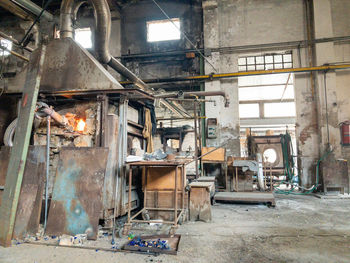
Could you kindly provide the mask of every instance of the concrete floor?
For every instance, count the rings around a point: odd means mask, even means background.
[[[263,205],[250,205],[216,204],[213,208],[213,219],[211,223],[196,222],[183,224],[178,231],[182,238],[177,256],[160,255],[156,257],[144,255],[116,253],[88,250],[50,247],[22,244],[5,249],[0,247],[0,262],[34,263],[61,262],[67,263],[82,262],[86,263],[95,262],[229,262],[350,262],[350,200],[323,200],[310,196],[277,196],[277,208],[269,208]],[[105,245],[110,246],[107,240],[104,240]]]

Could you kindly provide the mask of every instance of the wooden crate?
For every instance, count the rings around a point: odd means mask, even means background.
[[[212,188],[213,188],[213,183],[211,182],[194,182],[189,185],[191,190],[190,191],[190,202],[189,206],[190,218],[191,221],[198,221],[196,220],[207,222],[211,221],[212,217],[211,208],[211,197],[210,193]]]
[[[153,191],[158,190],[160,191],[171,190],[175,188],[175,167],[151,167],[147,168],[147,187],[148,191]],[[182,167],[178,167],[177,182],[177,186],[178,190],[180,190],[184,187],[183,185],[181,173]],[[143,187],[145,184],[144,178],[145,179],[143,176]],[[186,174],[184,174],[185,178],[186,181]]]
[[[173,208],[174,206],[174,195],[173,191],[147,191],[147,194],[146,207],[165,208]],[[153,219],[161,219],[166,221],[170,221],[174,220],[174,212],[170,211],[149,211],[150,218]],[[178,203],[178,208],[180,212],[182,205],[182,194],[178,192]],[[187,211],[188,208],[188,201],[189,197],[188,192],[187,193],[186,191],[185,196],[184,206]]]
[[[202,157],[202,161],[207,161],[220,162],[224,162],[225,160],[226,149],[224,148],[218,148],[218,149]],[[215,149],[215,147],[203,147],[202,150],[202,155],[203,155]]]

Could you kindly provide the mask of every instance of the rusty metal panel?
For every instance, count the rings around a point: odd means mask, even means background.
[[[103,207],[105,214],[110,209],[114,209],[114,198],[116,174],[117,166],[118,150],[117,143],[118,145],[117,137],[118,139],[119,117],[116,115],[108,115],[107,120],[106,127],[107,125],[105,140],[106,140],[106,144],[109,148],[109,153],[104,183],[103,198]],[[117,179],[119,180],[118,185],[121,186],[120,177]],[[118,200],[117,206],[120,206],[120,200]],[[107,213],[104,217],[108,217]]]
[[[45,147],[41,146],[29,146],[26,164],[24,171],[23,179],[17,209],[14,229],[13,234],[13,238],[23,238],[27,233],[34,234],[38,232],[40,218],[42,199],[45,182]],[[0,154],[0,186],[5,182],[7,169],[9,161],[11,147],[1,147]],[[1,203],[1,191],[0,192],[0,205]]]
[[[9,160],[10,148],[8,147],[1,147],[0,154],[0,186],[4,187],[5,185],[6,180],[6,176]],[[3,190],[0,190],[0,206],[2,201]]]
[[[36,234],[39,228],[40,218],[45,181],[45,167],[46,161],[45,157],[46,149],[44,146],[30,146],[29,148],[23,179],[18,206],[17,208],[15,224],[13,235],[13,238],[23,238],[27,233],[32,234]]]
[[[89,239],[97,239],[99,217],[102,210],[102,193],[104,177],[108,155],[108,148],[99,148],[83,147],[79,148],[63,147],[60,152],[53,192],[49,213],[47,228],[47,233],[53,235],[69,234],[70,235],[82,234],[86,233]]]

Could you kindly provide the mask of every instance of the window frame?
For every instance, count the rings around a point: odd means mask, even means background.
[[[289,52],[281,53],[276,53],[257,55],[253,55],[241,57],[238,58],[238,71],[241,72],[256,71],[263,70],[267,70],[284,69],[293,68],[293,56],[291,51],[287,51]],[[257,58],[263,58],[263,62],[261,62],[257,63]],[[281,56],[281,61],[276,61],[277,56],[278,57]],[[290,56],[290,61],[285,61],[288,55],[289,58]],[[272,62],[266,60],[269,58],[272,57]],[[281,65],[279,66],[277,68],[277,65]],[[241,62],[244,61],[244,63]]]

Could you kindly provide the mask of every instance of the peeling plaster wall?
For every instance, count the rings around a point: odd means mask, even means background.
[[[220,1],[212,0],[207,1],[203,1],[204,37],[205,49],[257,44],[261,44],[304,39],[303,1],[288,0],[283,2],[276,0],[263,1],[251,0],[224,0]],[[216,90],[223,90],[228,93],[230,100],[230,106],[224,109],[224,102],[217,98],[212,98],[217,101],[217,107],[206,102],[206,116],[209,118],[217,118],[219,126],[218,139],[207,140],[208,146],[218,146],[226,142],[225,146],[229,155],[240,156],[239,127],[238,79],[227,79],[225,80],[217,80],[206,83],[205,88],[207,91]],[[239,56],[250,54],[247,52],[243,54],[238,52],[234,53],[214,52],[207,58],[219,73],[237,72],[238,68],[237,64]],[[207,75],[215,71],[207,61],[204,68]]]
[[[208,0],[203,2],[204,36],[205,49],[209,49],[226,47],[302,40],[306,39],[305,15],[304,4],[302,0],[288,0],[284,1],[272,0],[259,1],[255,0]],[[323,73],[317,74],[315,91],[313,92],[311,87],[310,74],[295,74],[295,98],[297,107],[296,118],[296,128],[298,151],[298,161],[301,183],[304,187],[311,186],[315,180],[315,166],[327,143],[327,134]],[[232,79],[223,81],[218,80],[207,82],[205,86],[206,90],[215,90],[222,89],[229,93],[231,103],[228,109],[223,108],[223,102],[218,102],[216,107],[206,103],[206,117],[218,117],[219,129],[219,140],[208,140],[208,146],[217,145],[224,141],[228,141],[227,150],[234,155],[239,155],[239,142],[236,138],[239,134],[238,100],[237,81]],[[327,72],[327,93],[331,143],[335,149],[336,156],[350,159],[350,150],[339,145],[340,139],[337,122],[350,119],[350,90],[348,86],[350,79],[349,71]],[[315,28],[316,38],[350,35],[350,15],[350,2],[346,0],[316,0],[315,5]],[[324,43],[316,45],[316,64],[321,65],[325,63],[350,61],[350,46],[348,42],[339,43]],[[237,72],[237,61],[239,56],[250,55],[247,51],[243,52],[212,52],[208,59],[220,73]],[[294,67],[308,66],[306,48],[292,50]],[[205,68],[207,75],[215,71],[207,62]],[[261,54],[272,52],[262,50]]]
[[[336,71],[336,90],[337,94],[338,116],[338,121],[339,123],[350,119],[350,71]],[[333,32],[335,36],[341,36],[350,35],[350,15],[350,1],[344,0],[332,0],[331,3],[332,12]],[[348,40],[347,42],[335,43],[334,48],[335,55],[334,62],[350,62],[350,43]],[[342,158],[347,159],[349,164],[350,158],[350,147],[346,146],[341,146],[341,152]],[[348,172],[350,175],[350,164],[348,166]]]

